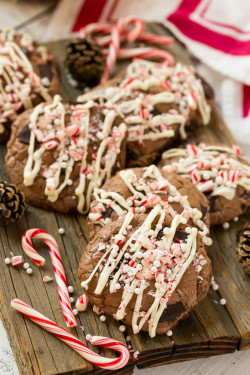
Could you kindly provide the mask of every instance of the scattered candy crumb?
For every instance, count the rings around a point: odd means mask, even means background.
[[[141,353],[139,351],[135,351],[133,355],[134,359],[137,360],[138,360],[138,355]]]
[[[220,303],[221,305],[225,305],[226,304],[226,300],[224,299],[220,299]]]
[[[222,225],[224,229],[228,229],[230,226],[231,225],[227,222],[224,222],[226,223],[222,223],[224,224]]]
[[[78,310],[77,309],[73,309],[72,311],[74,315],[78,315]]]
[[[106,322],[106,319],[105,315],[101,315],[100,318],[100,320],[104,322],[105,320]]]
[[[172,336],[173,333],[172,330],[168,330],[170,331],[167,331],[167,336],[170,336],[168,337]]]
[[[53,280],[53,278],[50,278],[52,277],[46,275],[46,276],[43,277],[43,282],[45,283],[49,282]]]
[[[9,258],[5,258],[4,263],[5,261],[5,264],[9,265],[11,263],[11,259]]]
[[[29,267],[30,269],[30,267],[29,263],[25,262],[23,265],[23,268],[27,270]]]
[[[20,255],[16,256],[13,256],[11,259],[11,263],[13,267],[15,267],[19,266],[23,264],[23,257]]]
[[[58,233],[62,235],[62,234],[66,233],[65,232],[64,228],[59,228],[58,231]]]
[[[33,272],[32,268],[28,268],[26,271],[27,274],[31,275]]]
[[[69,299],[72,304],[74,302],[74,298],[72,297],[69,298]]]
[[[89,341],[92,339],[92,336],[89,334],[86,335],[86,340]]]

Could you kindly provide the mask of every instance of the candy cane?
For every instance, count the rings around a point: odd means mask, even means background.
[[[124,59],[131,58],[145,58],[160,59],[166,62],[169,66],[173,65],[174,61],[174,59],[172,55],[168,52],[167,51],[155,48],[145,47],[141,47],[143,48],[134,48],[120,49],[118,53],[118,58]],[[104,51],[104,55],[108,52]]]
[[[80,355],[94,365],[98,367],[104,368],[108,370],[116,370],[121,368],[125,366],[129,360],[130,356],[129,352],[126,346],[120,342],[109,338],[98,336],[94,336],[90,339],[91,344],[116,350],[120,355],[118,358],[110,358],[102,357],[96,353],[91,350],[84,344],[74,336],[37,311],[19,299],[15,299],[11,301],[11,305],[13,308],[32,321],[55,336],[73,349]]]
[[[89,24],[80,30],[80,37],[85,38],[93,38],[93,35],[95,35],[95,43],[101,46],[105,46],[109,44],[111,40],[111,34],[113,29],[113,25],[107,24],[91,23],[93,24]],[[173,38],[169,36],[157,35],[150,33],[143,33],[137,36],[137,40],[143,42],[147,42],[155,44],[164,45],[169,45],[173,43]],[[121,41],[127,40],[127,36],[129,32],[128,30],[123,30],[121,34]],[[98,37],[97,34],[109,34],[102,36]]]
[[[25,252],[38,267],[45,265],[45,259],[37,253],[32,244],[31,239],[33,238],[42,239],[48,247],[50,255],[51,260],[53,267],[58,288],[59,298],[62,309],[66,322],[67,327],[75,327],[77,323],[72,311],[68,291],[68,287],[66,278],[63,266],[59,249],[57,244],[54,238],[47,232],[43,230],[34,228],[29,230],[23,235],[22,240],[22,246]]]
[[[104,72],[101,81],[103,83],[107,81],[109,77],[116,60],[118,54],[121,41],[121,37],[122,33],[126,26],[132,24],[135,26],[127,33],[127,38],[130,43],[135,41],[138,37],[143,31],[144,24],[139,18],[133,17],[123,17],[125,18],[120,18],[114,27],[112,31],[110,45],[109,49],[109,53],[106,60],[106,64]]]

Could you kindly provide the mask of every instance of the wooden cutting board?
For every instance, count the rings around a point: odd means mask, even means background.
[[[27,229],[37,227],[49,231],[56,239],[59,245],[69,285],[73,285],[75,300],[82,292],[77,276],[78,263],[87,243],[86,234],[86,217],[81,215],[66,215],[42,210],[28,205],[24,216],[20,221],[5,228],[0,226],[0,314],[7,332],[21,374],[49,375],[56,374],[106,374],[107,371],[94,367],[57,339],[10,308],[10,301],[14,298],[18,297],[61,326],[65,328],[65,322],[61,310],[55,281],[45,284],[41,281],[44,275],[54,276],[47,248],[38,242],[36,247],[46,259],[46,265],[40,269],[33,265],[33,274],[29,277],[23,268],[15,268],[5,265],[4,259],[10,256],[10,250],[16,255],[22,254],[21,237]],[[219,291],[210,290],[207,296],[190,315],[173,329],[173,336],[159,335],[151,340],[145,332],[134,336],[130,327],[122,334],[118,329],[119,323],[109,316],[104,324],[93,312],[89,305],[87,311],[77,316],[78,325],[77,329],[67,329],[86,344],[85,335],[89,333],[111,337],[125,343],[125,337],[130,335],[133,349],[140,352],[137,363],[132,358],[126,367],[114,373],[123,374],[132,374],[134,366],[142,368],[227,353],[250,348],[250,277],[244,274],[238,263],[235,251],[238,233],[250,222],[249,211],[237,223],[233,222],[228,230],[218,227],[212,229],[213,244],[209,249],[209,255],[212,260],[214,277],[219,286]],[[224,142],[230,144],[236,143],[216,108],[213,108],[211,121],[208,127],[202,127],[192,136],[198,140],[209,142]],[[63,64],[65,47],[65,43],[63,41],[48,44],[49,49],[55,56],[59,66],[62,84],[61,93],[63,97],[74,100],[80,91],[72,88],[67,81]],[[180,43],[176,43],[168,49],[175,55],[176,59],[188,63],[192,63],[187,52]],[[0,146],[0,179],[7,179],[4,164],[5,146]],[[167,34],[166,29],[156,24],[149,24],[149,30],[161,34]],[[94,348],[87,342],[90,347],[101,355],[114,356],[110,350]],[[61,236],[57,233],[59,227],[65,228],[65,235]],[[227,302],[225,306],[220,305],[219,298],[225,298]],[[84,333],[80,327],[84,326]]]

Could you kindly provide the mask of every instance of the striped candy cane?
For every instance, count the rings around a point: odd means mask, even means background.
[[[16,310],[29,319],[44,329],[51,333],[69,346],[84,358],[90,362],[94,365],[98,367],[104,368],[108,370],[115,370],[119,369],[123,367],[128,363],[130,356],[129,352],[126,346],[120,342],[109,338],[98,336],[94,336],[90,339],[91,344],[100,346],[115,350],[121,355],[117,358],[109,358],[103,357],[99,355],[91,350],[79,340],[74,336],[37,311],[19,299],[15,299],[11,301],[11,306]]]
[[[141,47],[143,48],[132,48],[120,49],[118,53],[118,58],[124,59],[131,58],[145,58],[160,59],[162,60],[170,66],[173,65],[174,61],[174,57],[168,52],[167,51],[155,48],[145,47]]]
[[[68,291],[68,286],[63,266],[59,249],[57,244],[54,238],[47,232],[43,230],[34,228],[29,230],[23,235],[22,240],[22,246],[25,252],[38,267],[45,265],[45,260],[42,256],[37,253],[32,244],[31,240],[35,238],[43,240],[47,246],[49,250],[51,260],[53,267],[58,288],[59,298],[62,309],[66,322],[67,327],[75,327],[77,323],[72,311]]]
[[[106,64],[103,76],[102,75],[101,84],[107,81],[109,77],[116,60],[119,51],[121,40],[123,30],[129,25],[133,24],[135,26],[127,33],[127,38],[130,43],[136,40],[141,33],[142,35],[144,25],[141,19],[134,17],[129,16],[129,17],[120,18],[113,28],[111,36],[109,51],[106,61]]]
[[[85,38],[93,38],[95,35],[95,43],[101,46],[105,46],[109,44],[111,40],[111,34],[114,26],[109,24],[92,23],[87,25],[80,30],[80,37]],[[169,45],[173,43],[173,38],[168,36],[158,35],[150,33],[143,33],[138,35],[137,40],[143,42],[147,42],[155,44],[164,45]],[[121,41],[126,41],[129,30],[123,30],[121,34]],[[98,36],[98,35],[106,34],[102,36]]]

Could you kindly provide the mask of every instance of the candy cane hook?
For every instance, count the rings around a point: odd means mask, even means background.
[[[77,323],[71,308],[71,304],[69,299],[68,288],[66,277],[64,270],[60,253],[59,248],[55,239],[47,232],[43,230],[34,228],[29,230],[23,235],[22,240],[22,245],[23,249],[27,255],[38,267],[45,265],[45,260],[42,256],[37,253],[32,244],[31,239],[37,238],[38,239],[42,239],[47,246],[49,250],[51,260],[53,267],[58,288],[59,298],[62,309],[66,322],[67,327],[75,327]]]
[[[130,356],[129,352],[126,346],[120,342],[109,338],[98,336],[94,336],[90,339],[91,344],[100,346],[115,350],[121,355],[117,358],[109,358],[103,357],[99,355],[91,350],[77,338],[40,313],[19,299],[15,299],[11,301],[11,306],[16,310],[29,319],[41,327],[54,335],[73,349],[80,355],[94,365],[98,367],[104,368],[108,370],[115,370],[119,369],[123,367],[128,363]]]

